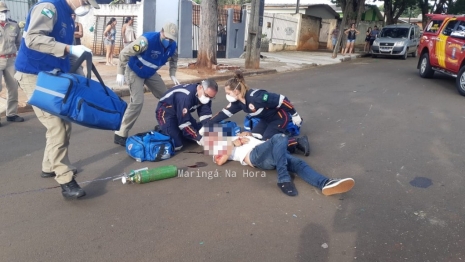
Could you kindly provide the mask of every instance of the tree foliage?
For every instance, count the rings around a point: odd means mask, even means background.
[[[465,14],[465,0],[458,0],[454,2],[449,7],[447,11],[447,13],[452,14]]]

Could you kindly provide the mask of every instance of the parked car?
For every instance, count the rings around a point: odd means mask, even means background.
[[[394,56],[401,57],[405,60],[410,53],[414,57],[416,57],[420,38],[420,29],[418,25],[414,24],[401,24],[399,25],[390,25],[386,26],[382,29],[373,43],[371,50],[374,58],[381,55],[384,56]]]
[[[428,16],[430,20],[425,29],[420,41],[418,52],[420,58],[417,66],[420,76],[424,78],[432,78],[435,72],[440,72],[456,78],[456,88],[461,95],[465,96],[465,17],[461,16],[434,14]]]

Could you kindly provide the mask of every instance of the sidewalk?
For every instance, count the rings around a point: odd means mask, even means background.
[[[303,69],[318,66],[335,64],[354,59],[361,56],[360,54],[355,54],[343,56],[339,54],[335,59],[331,58],[332,53],[322,51],[314,52],[292,51],[285,51],[281,52],[270,53],[262,52],[263,57],[260,61],[260,69],[244,69],[245,58],[221,59],[217,59],[218,65],[218,70],[211,72],[199,72],[198,70],[188,68],[189,63],[194,63],[197,59],[184,58],[180,58],[178,62],[178,68],[176,76],[180,83],[192,83],[200,81],[207,78],[212,78],[220,82],[233,76],[234,70],[241,69],[245,76],[250,75],[272,74]],[[119,87],[116,83],[116,66],[105,66],[105,57],[94,57],[94,64],[101,75],[105,85],[112,87],[117,94],[121,96],[129,96],[129,90],[128,86]],[[19,113],[27,112],[32,110],[31,106],[27,104],[27,99],[23,91],[19,88]],[[174,85],[169,76],[168,66],[166,65],[158,71],[168,88]],[[3,82],[3,88],[0,94],[0,115],[4,116],[6,108],[6,88]]]

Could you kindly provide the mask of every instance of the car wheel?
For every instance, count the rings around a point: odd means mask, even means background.
[[[420,61],[419,73],[422,78],[429,78],[433,77],[434,73],[434,71],[431,66],[428,53],[425,53],[421,56]]]
[[[406,60],[408,56],[408,48],[402,57],[403,60]]]
[[[459,72],[456,79],[456,87],[460,95],[465,96],[465,67],[462,67]]]

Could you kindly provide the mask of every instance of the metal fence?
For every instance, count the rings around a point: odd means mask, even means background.
[[[124,48],[122,36],[121,31],[124,24],[124,19],[127,17],[131,17],[134,21],[133,27],[136,35],[138,35],[136,31],[137,29],[137,16],[103,16],[95,15],[94,37],[92,49],[93,54],[96,55],[105,56],[106,50],[104,43],[104,37],[103,33],[110,19],[114,17],[117,21],[115,43],[114,55],[118,55],[120,51]]]
[[[200,33],[201,10],[200,5],[193,4],[192,13],[192,42],[193,58],[197,57],[197,53],[199,45]],[[218,26],[220,24],[226,28],[228,19],[228,10],[223,8],[218,8]],[[241,22],[241,18],[242,19],[240,6],[227,6],[234,10],[234,14],[233,21],[236,22]],[[225,58],[225,51],[218,51],[217,56],[219,58]]]
[[[26,18],[28,14],[29,10],[37,1],[38,0],[4,0],[10,11],[10,19],[14,20],[18,22],[22,21],[26,21]]]

